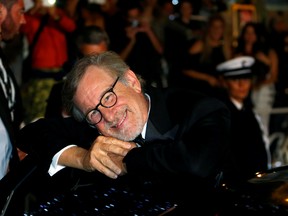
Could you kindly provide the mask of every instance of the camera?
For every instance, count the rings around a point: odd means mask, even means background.
[[[139,25],[139,21],[136,19],[135,19],[131,21],[131,27],[138,27]]]
[[[55,5],[56,1],[57,0],[42,0],[42,3],[44,7],[50,7]]]

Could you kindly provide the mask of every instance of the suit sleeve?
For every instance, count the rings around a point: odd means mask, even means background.
[[[37,122],[30,123],[21,129],[17,137],[17,144],[18,148],[30,155],[34,157],[38,160],[44,161],[49,165],[54,155],[62,149],[69,145],[74,144],[88,149],[91,143],[97,135],[99,133],[94,129],[88,127],[87,124],[78,122],[72,118],[66,118],[44,119],[45,118],[35,121]]]

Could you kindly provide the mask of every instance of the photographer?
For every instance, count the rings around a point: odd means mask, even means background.
[[[123,41],[119,42],[119,43],[116,49],[112,48],[112,49],[119,53],[123,60],[127,62],[133,70],[137,71],[147,82],[150,85],[162,86],[161,77],[162,71],[161,62],[163,54],[163,47],[155,33],[150,25],[150,21],[148,17],[144,15],[144,8],[138,3],[134,2],[130,2],[125,5],[124,11],[125,17],[124,23]]]
[[[26,115],[25,120],[27,123],[44,116],[46,104],[46,100],[54,83],[64,75],[62,70],[63,64],[68,60],[67,45],[67,36],[76,29],[76,25],[73,19],[66,14],[62,8],[58,7],[56,3],[51,5],[46,4],[41,0],[34,0],[34,6],[25,13],[26,24],[22,26],[21,32],[27,40],[30,47],[29,52],[31,56],[31,60],[30,64],[32,68],[31,71],[23,71],[24,74],[28,74],[29,78],[23,86],[22,90],[24,102],[24,107],[26,111]],[[39,33],[37,38],[35,38],[40,26],[44,28]],[[34,43],[33,47],[30,46]]]

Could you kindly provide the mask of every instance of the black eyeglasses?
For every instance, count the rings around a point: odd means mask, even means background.
[[[101,104],[102,107],[109,108],[113,107],[116,104],[117,100],[117,96],[113,90],[115,86],[119,79],[119,77],[118,76],[116,80],[110,89],[101,97],[99,105],[98,103],[95,108],[91,110],[86,114],[85,118],[88,123],[89,124],[93,126],[99,123],[102,119],[102,115],[98,108]]]

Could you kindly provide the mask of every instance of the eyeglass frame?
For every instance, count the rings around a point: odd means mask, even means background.
[[[118,97],[117,96],[115,92],[114,93],[114,88],[116,85],[120,77],[118,76],[114,83],[113,84],[110,89],[109,89],[104,93],[100,99],[100,102],[96,105],[94,109],[92,109],[86,113],[85,118],[86,121],[89,125],[94,126],[100,122],[101,122],[101,121],[103,117],[103,116],[101,112],[98,108],[100,105],[105,108],[110,108],[114,106],[117,102]],[[102,100],[105,96],[108,93],[112,93],[115,97],[115,101],[112,105],[108,106],[103,105]],[[93,123],[88,119],[88,115],[92,112],[94,111],[97,111],[100,115],[100,119],[97,123]]]

